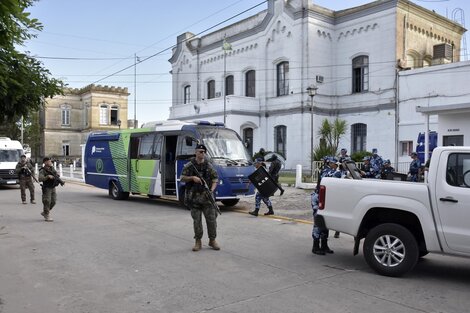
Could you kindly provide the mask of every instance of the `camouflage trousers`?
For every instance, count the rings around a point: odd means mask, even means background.
[[[35,190],[33,182],[31,177],[22,177],[19,179],[21,195],[21,199],[24,203],[26,200],[26,188],[28,188],[30,193],[30,199],[31,201],[35,200],[35,196],[34,192]]]
[[[201,239],[203,235],[202,214],[204,214],[207,226],[208,235],[209,239],[215,239],[217,235],[217,224],[216,220],[217,216],[215,209],[213,209],[210,204],[206,205],[193,205],[191,208],[191,215],[193,219],[194,235],[194,239]]]
[[[56,188],[43,188],[42,200],[43,204],[43,214],[48,215],[50,210],[52,210],[56,203],[57,197],[56,192]]]

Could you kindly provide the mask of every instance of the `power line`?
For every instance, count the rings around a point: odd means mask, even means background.
[[[120,73],[150,59],[164,52],[174,48],[177,46],[173,45],[171,46],[159,51],[156,53],[136,62],[135,63],[124,68],[120,70],[106,76],[92,83],[93,84],[95,84],[115,75]],[[251,10],[267,2],[269,0],[266,0],[249,8],[233,16],[228,18],[223,21],[216,24],[198,33],[192,37],[188,38],[184,40],[179,44],[181,44],[208,31],[225,23]]]

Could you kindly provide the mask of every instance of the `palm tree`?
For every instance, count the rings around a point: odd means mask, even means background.
[[[327,119],[324,119],[320,128],[317,133],[320,138],[320,142],[314,149],[312,152],[312,160],[321,160],[323,156],[332,155],[336,155],[338,150],[339,143],[342,135],[346,134],[347,125],[346,121],[338,118],[331,122]]]

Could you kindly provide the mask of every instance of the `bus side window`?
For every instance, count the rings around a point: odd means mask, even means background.
[[[161,153],[163,140],[163,136],[161,135],[156,135],[156,137],[153,152],[153,159],[157,159],[157,160],[161,159]]]
[[[153,150],[155,135],[154,133],[150,133],[152,134],[147,134],[142,137],[139,148],[139,159],[151,159],[153,155]]]
[[[192,157],[195,153],[196,141],[191,140],[187,140],[188,136],[180,135],[178,139],[178,143],[177,158],[180,159],[186,159]]]

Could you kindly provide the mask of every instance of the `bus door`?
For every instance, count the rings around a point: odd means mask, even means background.
[[[180,195],[181,188],[183,183],[180,182],[180,178],[184,165],[188,162],[190,158],[195,156],[196,140],[191,140],[192,137],[194,137],[194,134],[188,133],[184,134],[184,133],[178,136],[177,150],[176,159],[176,174],[177,190],[178,200],[183,195]]]
[[[162,176],[163,194],[165,195],[176,196],[176,153],[177,141],[178,135],[164,135],[164,147],[162,155],[163,155],[161,167]]]
[[[162,135],[153,132],[151,133],[133,134],[131,138],[130,153],[130,168],[131,192],[158,196],[162,195],[161,176],[160,168],[162,144],[163,139]]]

